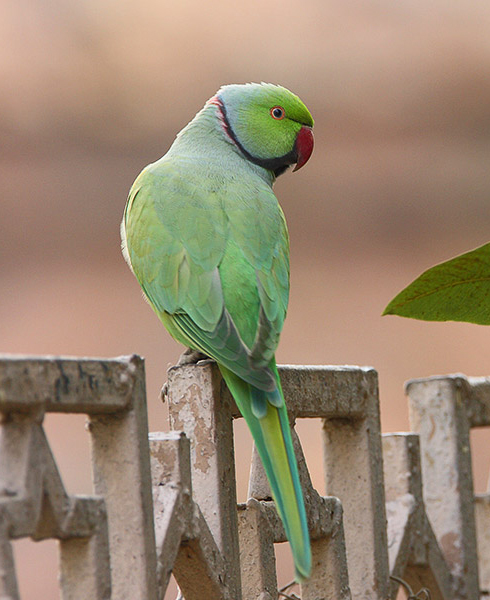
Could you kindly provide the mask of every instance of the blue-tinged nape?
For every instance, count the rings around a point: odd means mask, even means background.
[[[233,180],[243,178],[244,184],[251,176],[257,176],[271,188],[275,178],[271,173],[245,159],[239,150],[226,132],[219,108],[215,103],[208,101],[189,123],[178,133],[172,145],[165,156],[161,160],[165,161],[172,160],[174,164],[185,164],[187,169],[193,174],[195,179],[202,177],[211,181],[216,176],[220,182],[223,178]]]
[[[251,431],[269,482],[274,500],[292,550],[297,580],[302,580],[308,577],[311,571],[311,552],[305,507],[293,445],[288,417],[276,369],[274,368],[278,383],[275,392],[264,392],[245,382],[223,366],[218,365],[241,413],[245,419]]]

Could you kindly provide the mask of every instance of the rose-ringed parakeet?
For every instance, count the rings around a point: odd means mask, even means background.
[[[124,255],[152,307],[171,335],[182,344],[215,360],[252,434],[270,484],[273,497],[291,546],[298,580],[308,577],[311,569],[311,551],[304,504],[286,408],[274,356],[287,311],[289,288],[289,241],[284,215],[272,190],[275,179],[294,163],[298,170],[310,157],[313,147],[313,120],[308,110],[299,98],[283,87],[263,83],[223,86],[177,136],[172,146],[162,158],[144,169],[131,188],[121,228]]]

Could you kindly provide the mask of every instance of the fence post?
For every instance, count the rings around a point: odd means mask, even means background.
[[[238,518],[239,522],[240,540],[241,575],[243,600],[277,600],[277,588],[276,565],[274,549],[274,536],[260,503],[254,499],[249,499],[247,503],[239,506]]]
[[[117,511],[118,503],[125,504],[122,492],[131,497],[133,481],[127,482],[124,475],[134,470],[145,475],[145,465],[149,467],[143,364],[137,357],[107,360],[52,357],[0,356],[0,411],[2,415],[0,443],[0,551],[2,596],[11,600],[17,600],[18,596],[10,539],[30,537],[34,540],[57,538],[60,543],[60,567],[61,593],[63,600],[107,600],[111,598],[156,599],[149,585],[145,586],[140,596],[131,586],[140,574],[148,581],[155,572],[153,526],[150,480],[146,482],[147,490],[142,493],[143,500],[150,498],[150,504],[136,501],[122,517]],[[95,454],[100,450],[100,459],[108,461],[94,468],[97,488],[107,494],[105,499],[91,496],[69,496],[65,490],[42,426],[44,412],[71,413],[84,413],[92,416]],[[136,543],[128,548],[124,535],[128,517],[138,529],[131,533]],[[138,542],[141,538],[147,542],[146,562],[139,563]],[[117,559],[110,564],[107,516],[109,512],[113,556]],[[136,445],[132,453],[119,442],[126,436]],[[116,432],[120,434],[106,437],[96,428],[104,429],[103,422],[107,421],[105,433]],[[128,563],[138,573],[128,576]],[[123,562],[120,557],[121,548],[128,553]],[[111,591],[111,567],[115,584]]]
[[[383,435],[383,450],[385,473],[385,487],[388,522],[388,546],[390,557],[390,570],[392,575],[405,581],[411,586],[415,593],[422,588],[429,588],[431,600],[445,600],[452,598],[451,577],[426,514],[422,494],[422,481],[420,463],[420,448],[418,434],[398,433]],[[391,597],[395,599],[399,581],[391,580]]]
[[[365,370],[358,400],[362,403],[362,412],[350,415],[348,402],[345,411],[339,410],[337,415],[330,418],[325,418],[323,423],[325,476],[327,493],[340,498],[344,512],[344,525],[349,571],[349,582],[353,599],[358,600],[386,600],[389,592],[389,574],[387,544],[385,503],[377,376],[376,371],[372,370]]]
[[[157,600],[156,573],[156,557],[148,435],[144,365],[142,359],[132,356],[127,367],[128,371],[125,375],[130,385],[130,404],[128,409],[117,414],[105,414],[90,415],[89,428],[91,435],[92,464],[95,492],[105,498],[108,516],[112,572],[118,574],[112,585],[112,600]]]
[[[490,493],[485,494],[480,494],[475,496],[475,514],[477,537],[478,562],[479,568],[479,577],[482,595],[484,593],[490,597]]]
[[[215,363],[206,362],[202,364],[173,367],[168,371],[168,398],[170,425],[171,429],[183,431],[191,442],[192,483],[194,492],[194,498],[202,513],[213,535],[225,561],[227,577],[226,584],[229,588],[231,597],[237,600],[241,600],[241,590],[237,509],[231,396],[222,392],[222,378]]]
[[[17,581],[15,572],[15,568],[12,545],[9,539],[6,522],[1,524],[0,539],[0,599],[6,598],[8,600],[19,600],[19,595]]]
[[[476,548],[476,539],[471,458],[469,433],[470,427],[467,411],[467,380],[463,377],[434,377],[427,379],[409,381],[406,388],[409,399],[411,429],[420,435],[423,493],[426,510],[441,549],[453,577],[454,597],[463,600],[473,600],[479,597],[478,566]]]
[[[65,539],[61,539],[59,543],[60,549],[59,559],[61,596],[63,600],[79,600],[85,598],[107,600],[111,599],[110,554],[108,540],[108,529],[106,509],[103,498],[93,503],[94,523],[98,524],[96,531],[92,536]],[[79,503],[83,504],[85,499],[80,497]]]

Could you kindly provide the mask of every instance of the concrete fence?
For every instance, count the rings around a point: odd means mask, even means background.
[[[172,572],[186,600],[277,600],[278,594],[273,544],[285,541],[285,532],[276,513],[259,459],[253,453],[248,502],[237,506],[232,419],[241,417],[214,363],[172,368],[168,374],[167,396],[171,433],[148,433],[143,360],[135,356],[107,360],[65,358],[4,356],[0,358],[0,411],[2,415],[0,446],[0,600],[19,600],[11,540],[24,537],[59,540],[60,587],[62,600],[162,600]],[[354,367],[283,367],[279,368],[289,408],[312,541],[313,569],[311,578],[300,587],[301,600],[395,599],[399,586],[413,590],[413,598],[437,600],[479,600],[490,596],[490,495],[474,496],[469,435],[471,427],[490,426],[490,380],[452,376],[410,381],[407,386],[412,433],[380,435],[377,375],[373,369]],[[65,490],[42,426],[45,412],[86,413],[90,431],[94,496],[69,496]],[[302,417],[322,419],[325,483],[329,496],[323,498],[312,486],[294,423]]]

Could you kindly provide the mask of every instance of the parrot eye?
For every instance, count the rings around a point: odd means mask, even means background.
[[[279,106],[275,106],[270,109],[270,113],[273,118],[277,120],[282,120],[285,116],[285,109]]]

